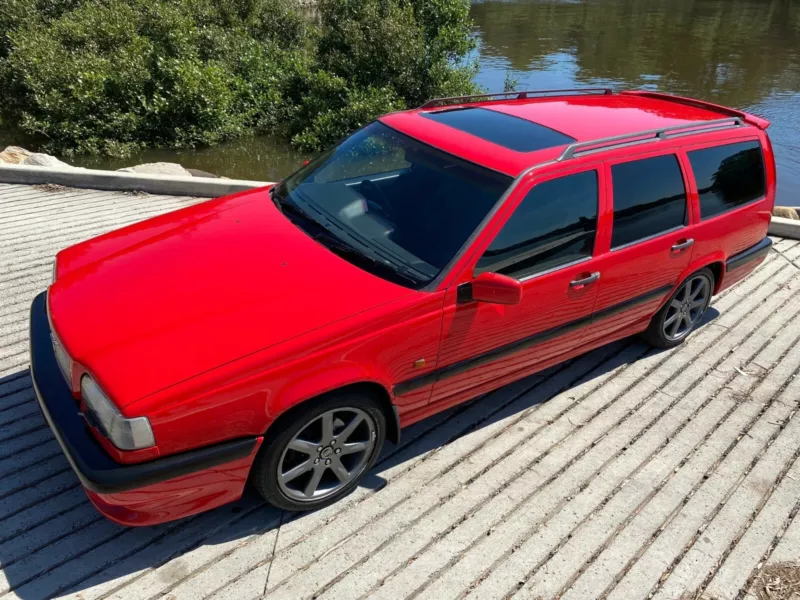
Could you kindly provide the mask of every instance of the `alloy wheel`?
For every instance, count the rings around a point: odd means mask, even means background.
[[[687,336],[701,320],[709,301],[711,294],[711,284],[707,277],[698,275],[687,280],[681,287],[675,297],[671,300],[663,322],[663,334],[669,341],[677,341]]]
[[[345,407],[327,411],[315,417],[305,424],[289,442],[281,455],[277,473],[279,487],[286,496],[301,502],[317,501],[332,495],[360,476],[369,461],[376,440],[376,426],[374,420],[365,412],[359,408]]]

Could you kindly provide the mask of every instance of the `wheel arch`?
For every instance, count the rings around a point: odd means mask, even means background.
[[[393,403],[388,390],[378,382],[367,380],[350,383],[329,389],[300,401],[294,403],[278,414],[271,422],[268,428],[264,433],[265,437],[271,436],[271,432],[279,431],[281,424],[291,420],[295,413],[299,411],[301,407],[306,408],[310,402],[315,402],[333,392],[349,391],[370,396],[377,401],[386,419],[386,438],[394,444],[398,444],[400,440],[400,424],[397,406]]]
[[[713,294],[715,295],[719,292],[724,274],[725,274],[725,269],[724,262],[720,260],[709,263],[705,266],[711,270],[715,278]]]
[[[674,286],[673,291],[679,287],[689,276],[704,268],[711,270],[715,280],[712,295],[716,295],[720,291],[723,278],[725,274],[725,256],[719,252],[691,261],[681,273]]]

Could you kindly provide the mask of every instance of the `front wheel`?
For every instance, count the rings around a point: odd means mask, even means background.
[[[371,468],[380,453],[386,434],[386,421],[378,403],[367,395],[343,392],[330,394],[297,409],[287,421],[277,424],[281,429],[268,438],[255,460],[251,474],[253,484],[262,496],[273,505],[291,511],[314,510],[335,502],[352,491],[366,472]]]
[[[670,348],[681,344],[701,322],[710,302],[714,285],[714,275],[709,269],[704,268],[689,276],[678,288],[669,300],[652,319],[650,325],[643,335],[644,339],[654,346],[661,348]]]

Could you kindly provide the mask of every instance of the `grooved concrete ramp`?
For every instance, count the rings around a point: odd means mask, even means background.
[[[786,597],[800,559],[800,343],[800,242],[778,239],[766,262],[746,280],[714,300],[705,325],[680,348],[659,353],[632,339],[613,344],[406,429],[400,447],[389,446],[363,486],[339,504],[313,514],[287,514],[263,505],[252,493],[236,504],[175,523],[147,529],[124,529],[103,519],[92,509],[50,432],[38,417],[27,369],[27,312],[30,301],[49,282],[52,256],[59,248],[128,223],[192,203],[198,199],[0,185],[0,598],[156,599],[353,598],[606,598],[614,600],[696,598]],[[766,589],[787,594],[766,596]]]

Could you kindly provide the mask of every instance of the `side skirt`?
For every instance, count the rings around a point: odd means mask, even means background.
[[[623,331],[619,331],[607,337],[569,351],[537,364],[535,367],[522,370],[507,375],[497,380],[497,385],[486,394],[496,390],[513,382],[535,374],[541,371],[601,347],[642,332],[646,329],[650,318],[643,320],[632,327],[626,327]],[[472,399],[483,394],[472,395],[467,391],[458,393],[400,415],[401,426],[405,427],[447,409]]]

